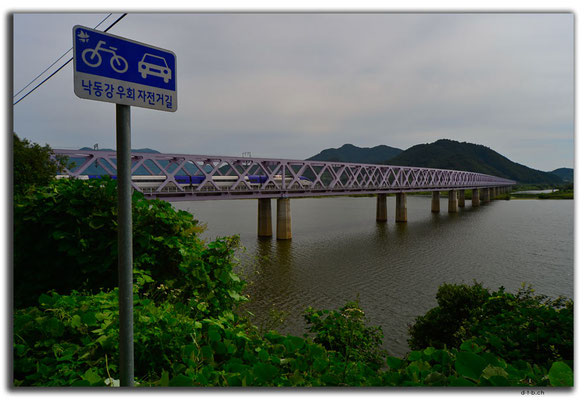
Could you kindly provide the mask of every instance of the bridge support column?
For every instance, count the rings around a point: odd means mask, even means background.
[[[386,222],[387,220],[387,194],[377,194],[377,200],[376,221],[379,222]]]
[[[438,191],[433,191],[432,193],[432,197],[431,212],[435,213],[439,213],[440,211],[440,192]]]
[[[472,192],[472,205],[473,207],[477,207],[480,206],[480,200],[479,193],[479,189],[473,189]]]
[[[398,222],[407,222],[407,197],[405,193],[396,193],[396,212],[395,221]]]
[[[459,190],[458,193],[458,207],[465,207],[465,190]]]
[[[272,228],[271,205],[271,198],[259,198],[258,201],[258,237],[272,237]]]
[[[481,203],[484,204],[490,201],[489,196],[489,189],[487,188],[482,188],[481,191]]]
[[[292,238],[291,227],[290,198],[277,198],[277,240],[289,240]]]
[[[455,190],[449,190],[448,195],[448,212],[451,213],[456,213],[457,211],[457,191]]]

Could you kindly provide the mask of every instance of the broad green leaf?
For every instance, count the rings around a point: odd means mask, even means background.
[[[82,377],[92,385],[93,385],[99,382],[101,383],[103,380],[101,376],[92,368],[91,368],[86,371]]]
[[[274,366],[270,364],[264,363],[256,363],[253,367],[253,374],[262,382],[270,382],[278,373],[278,369]]]
[[[422,357],[422,352],[420,351],[411,351],[408,356],[408,360],[412,361],[416,361],[421,359]]]
[[[305,340],[302,338],[294,336],[287,336],[286,340],[284,342],[285,347],[286,346],[287,350],[291,352],[300,349],[304,346]]]
[[[71,322],[71,326],[75,328],[77,328],[81,326],[82,320],[80,316],[78,315],[74,315],[72,318]]]
[[[475,383],[462,377],[456,377],[452,376],[449,378],[451,378],[449,382],[449,386],[462,387],[460,386],[469,387],[475,386]]]
[[[506,377],[501,376],[497,375],[499,376],[492,376],[489,380],[492,385],[497,387],[512,386],[512,385],[508,380]]]
[[[51,296],[47,294],[41,294],[39,297],[39,304],[43,305],[47,305],[49,306],[53,304],[54,302],[54,298]]]
[[[424,350],[424,355],[429,356],[433,355],[436,351],[437,350],[433,347],[429,347]]]
[[[472,340],[468,340],[463,342],[460,346],[460,350],[461,350],[474,353],[478,353],[483,349]]]
[[[402,360],[398,358],[390,356],[388,357],[387,358],[387,364],[392,370],[396,370],[400,368],[402,364]]]
[[[186,386],[192,386],[193,384],[193,380],[188,377],[182,374],[179,374],[175,376],[168,382],[169,387],[170,386],[174,386],[176,387],[181,386],[185,387]]]
[[[559,361],[553,363],[549,371],[548,377],[552,386],[558,386],[556,387],[565,386],[563,387],[573,386],[574,382],[574,376],[573,371],[566,363]]]
[[[424,383],[427,385],[433,386],[437,386],[442,384],[444,380],[444,376],[443,375],[439,373],[434,371],[427,375],[425,379],[424,378]]]
[[[93,326],[97,324],[97,320],[94,312],[87,312],[81,315],[81,321],[85,324],[89,326]]]
[[[209,339],[211,342],[215,342],[221,340],[221,335],[217,327],[213,326],[210,326],[209,330],[208,328],[208,335]]]
[[[488,364],[486,360],[478,355],[471,352],[463,351],[457,353],[456,356],[455,369],[461,376],[471,378],[478,381],[483,371]]]
[[[483,370],[483,371],[481,376],[486,379],[490,380],[491,377],[500,376],[506,378],[508,377],[508,373],[502,368],[497,366],[489,365]]]
[[[269,358],[269,354],[265,349],[261,349],[263,350],[259,351],[258,356],[259,360],[264,362],[268,360]]]

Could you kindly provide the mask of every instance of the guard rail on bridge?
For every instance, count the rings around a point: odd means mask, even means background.
[[[249,198],[280,198],[361,194],[377,194],[448,190],[491,188],[512,186],[516,182],[506,179],[474,172],[414,167],[335,162],[220,156],[132,152],[133,187],[148,196],[174,201]],[[83,179],[98,175],[116,176],[116,152],[110,151],[55,149],[54,154],[68,156],[74,166],[64,171],[66,175]]]

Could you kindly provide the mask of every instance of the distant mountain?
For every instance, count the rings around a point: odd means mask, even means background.
[[[385,145],[381,145],[370,148],[363,148],[355,146],[351,144],[346,144],[339,148],[330,148],[322,151],[318,154],[308,158],[308,160],[325,161],[354,162],[352,163],[383,164],[388,160],[396,156],[402,152],[401,149],[390,147]]]
[[[520,183],[544,183],[553,184],[562,183],[562,179],[557,175],[533,169],[511,161],[488,147],[470,143],[444,139],[428,144],[422,144],[411,147],[395,157],[388,160],[387,164],[395,165],[427,167],[477,172],[514,180]]]
[[[552,171],[549,173],[559,176],[563,181],[568,182],[573,182],[574,178],[574,170],[571,168],[559,168]]]

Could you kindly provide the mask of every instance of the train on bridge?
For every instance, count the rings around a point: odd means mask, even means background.
[[[266,183],[269,177],[265,175],[247,175],[243,177],[235,176],[212,176],[206,183],[206,177],[202,175],[174,175],[173,178],[179,187],[183,189],[198,188],[202,185],[208,185],[209,190],[222,189],[238,189],[259,188]],[[164,175],[132,175],[132,181],[140,190],[151,189],[158,189],[169,178]],[[79,175],[75,178],[83,180],[107,178],[116,179],[117,175]],[[302,176],[298,178],[302,187],[310,187],[312,182],[309,178]],[[283,179],[281,175],[274,175],[272,179],[276,187],[280,187],[282,183]],[[63,179],[70,178],[71,175],[56,175],[56,179]],[[168,189],[177,187],[171,180],[166,185]],[[292,177],[285,177],[285,184],[288,185],[292,181]]]
[[[298,160],[221,156],[132,152],[131,157],[132,186],[143,193],[147,198],[157,198],[169,201],[217,200],[228,199],[258,199],[258,236],[272,236],[271,209],[271,199],[277,199],[277,239],[291,239],[290,198],[317,196],[376,195],[376,220],[382,222],[387,221],[387,196],[395,193],[395,222],[407,223],[407,192],[431,192],[431,212],[440,213],[440,191],[448,192],[448,213],[454,213],[465,204],[465,190],[471,190],[471,203],[473,207],[489,202],[497,196],[509,190],[516,181],[474,172],[418,167],[308,160]],[[106,176],[116,179],[116,152],[111,151],[55,149],[54,154],[69,157],[70,164],[58,178],[96,179]],[[101,175],[92,175],[96,169],[102,170]]]

